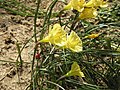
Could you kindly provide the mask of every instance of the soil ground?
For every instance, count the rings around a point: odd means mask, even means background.
[[[21,48],[26,42],[33,34],[34,18],[35,17],[22,17],[18,15],[13,15],[11,14],[7,11],[2,8],[0,8],[0,90],[24,90],[28,87],[30,80],[30,75],[31,62],[34,48],[35,44],[34,43],[34,39],[31,40],[26,46],[22,52],[22,59],[24,63],[23,64],[22,74],[21,72],[19,78],[18,77],[17,71],[16,68],[16,62],[18,55],[18,51],[16,45],[17,42]],[[49,5],[51,1],[52,0],[44,0],[46,1],[42,1],[42,3],[40,6],[41,9],[46,9]],[[37,32],[42,24],[42,19],[37,19]],[[30,6],[36,8],[35,2],[34,4],[31,0],[27,0],[29,1],[25,4]],[[54,7],[55,12],[56,11],[61,7],[58,3],[55,9]],[[20,0],[20,1],[24,3],[24,1]],[[20,81],[19,79],[20,77]]]
[[[32,36],[33,32],[33,18],[28,18],[26,19],[23,17],[11,15],[1,15],[0,18],[0,61],[1,59],[0,66],[0,89],[3,90],[24,90],[27,85],[29,84],[30,76],[30,64],[26,63],[23,64],[23,71],[20,76],[20,84],[18,84],[18,75],[16,71],[16,64],[15,66],[16,59],[18,55],[18,52],[16,47],[16,43],[17,43],[21,46],[23,46],[26,41]],[[34,43],[32,42],[30,43],[28,43],[28,44],[24,49],[22,53],[22,58],[24,62],[31,62],[29,55],[33,53],[32,52],[34,47]],[[8,63],[11,62],[13,63]],[[20,85],[22,86],[19,86]]]

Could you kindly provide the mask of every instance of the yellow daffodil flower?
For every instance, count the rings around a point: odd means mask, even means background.
[[[73,10],[74,9],[80,12],[84,9],[85,0],[72,0],[68,3],[69,4],[65,6],[64,9],[67,10],[69,9]]]
[[[85,38],[89,38],[92,39],[96,38],[101,34],[90,34],[92,35],[85,36]]]
[[[66,43],[64,47],[69,49],[73,51],[74,52],[78,52],[82,51],[82,41],[77,34],[73,31],[72,31],[68,37],[67,36],[67,40]]]
[[[59,24],[55,24],[52,29],[49,29],[49,31],[48,36],[47,36],[40,41],[41,42],[50,42],[48,43],[56,45],[62,48],[66,48],[72,50],[74,52],[78,52],[82,51],[82,42],[78,35],[73,31],[71,32],[69,36],[68,37],[66,33]]]
[[[107,1],[107,0],[106,1],[102,0],[90,0],[89,2],[85,4],[85,7],[107,7],[108,6]]]
[[[97,10],[94,8],[84,8],[84,10],[83,10],[78,18],[80,19],[84,19],[95,18],[97,15]]]
[[[81,77],[85,77],[83,72],[81,72],[80,68],[77,62],[74,62],[71,67],[71,70],[64,76],[79,76],[81,79]]]
[[[86,3],[85,0],[72,0],[68,3],[69,4],[65,6],[64,9],[65,10],[71,9],[72,11],[74,9],[80,12],[81,12],[79,18],[77,19],[84,19],[95,18],[97,15],[97,8],[100,7],[107,7],[108,6],[107,1],[108,0],[91,0]]]
[[[63,46],[65,44],[66,40],[66,33],[62,28],[60,25],[61,24],[55,24],[52,29],[50,27],[49,31],[48,36],[47,36],[40,41],[41,42],[48,42],[55,45],[59,46]]]

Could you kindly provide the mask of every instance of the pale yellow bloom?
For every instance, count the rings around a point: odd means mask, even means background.
[[[59,24],[55,24],[52,29],[49,30],[48,36],[47,36],[41,40],[39,41],[42,42],[48,42],[52,44],[56,45],[62,48],[66,48],[69,49],[74,52],[78,52],[82,51],[82,42],[78,35],[73,31],[71,32],[69,36],[68,37],[66,33]]]
[[[64,76],[79,76],[81,79],[81,77],[85,77],[83,72],[81,72],[80,68],[77,62],[74,62],[71,67],[71,70]]]
[[[100,34],[90,34],[92,35],[85,36],[85,38],[89,38],[93,39],[98,37]]]
[[[96,9],[94,8],[84,8],[84,9],[81,13],[79,17],[79,19],[84,19],[95,18],[97,15],[98,14]]]
[[[71,9],[72,11],[74,9],[80,12],[81,12],[79,18],[77,19],[85,19],[94,18],[98,15],[97,10],[98,7],[107,7],[108,6],[107,1],[108,0],[91,0],[86,3],[85,0],[72,0],[68,3],[69,4],[65,6],[64,9],[65,10]]]
[[[84,9],[85,0],[72,0],[68,3],[69,4],[65,6],[64,9],[67,10],[69,9],[73,10],[74,9],[80,12]]]
[[[85,7],[107,7],[108,6],[107,1],[101,0],[90,0],[89,2],[85,4]]]
[[[82,51],[82,41],[77,34],[76,34],[73,30],[67,38],[66,45],[65,43],[64,48],[67,48],[73,51],[74,52],[78,52]]]
[[[40,41],[41,42],[48,42],[55,45],[59,46],[63,46],[65,44],[66,40],[66,33],[60,25],[61,24],[55,24],[52,29],[50,27],[49,31],[48,36],[47,36]]]

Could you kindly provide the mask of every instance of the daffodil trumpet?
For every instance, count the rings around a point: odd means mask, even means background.
[[[81,79],[81,77],[85,77],[83,72],[81,71],[80,67],[77,62],[73,62],[72,67],[71,65],[71,70],[66,74],[65,75],[66,77],[73,76],[79,76]]]
[[[65,45],[62,47],[67,48],[74,52],[78,52],[82,51],[83,47],[82,49],[82,41],[78,35],[76,35],[78,34],[73,31],[71,31],[70,35],[67,36],[67,39]]]
[[[82,77],[85,77],[84,74],[80,69],[80,67],[77,62],[73,62],[73,64],[71,66],[71,70],[66,74],[60,77],[57,81],[57,82],[62,79],[66,77],[75,76],[79,76],[80,79],[79,80],[83,83],[84,83],[84,79],[83,81]]]
[[[66,38],[66,33],[60,25],[61,24],[55,24],[55,26],[54,24],[52,29],[50,26],[49,31],[49,32],[47,36],[41,40],[39,41],[42,42],[50,42],[48,43],[53,44],[61,47],[62,46],[65,44]]]

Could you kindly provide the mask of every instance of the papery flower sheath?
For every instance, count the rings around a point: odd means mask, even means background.
[[[48,36],[47,36],[40,41],[41,42],[48,42],[55,45],[59,46],[63,46],[65,44],[66,40],[66,33],[60,25],[61,24],[56,24],[52,27],[54,28],[49,28],[49,31]]]
[[[82,46],[82,41],[78,35],[77,35],[73,30],[67,38],[66,45],[65,43],[64,48],[67,48],[73,51],[74,52],[78,52],[82,51],[83,47]]]
[[[71,70],[64,76],[79,76],[81,79],[81,77],[85,77],[84,74],[80,69],[80,67],[77,62],[74,62],[71,67]]]
[[[92,39],[96,38],[101,34],[97,33],[99,34],[91,34],[87,36],[85,36],[85,38],[89,38]]]

